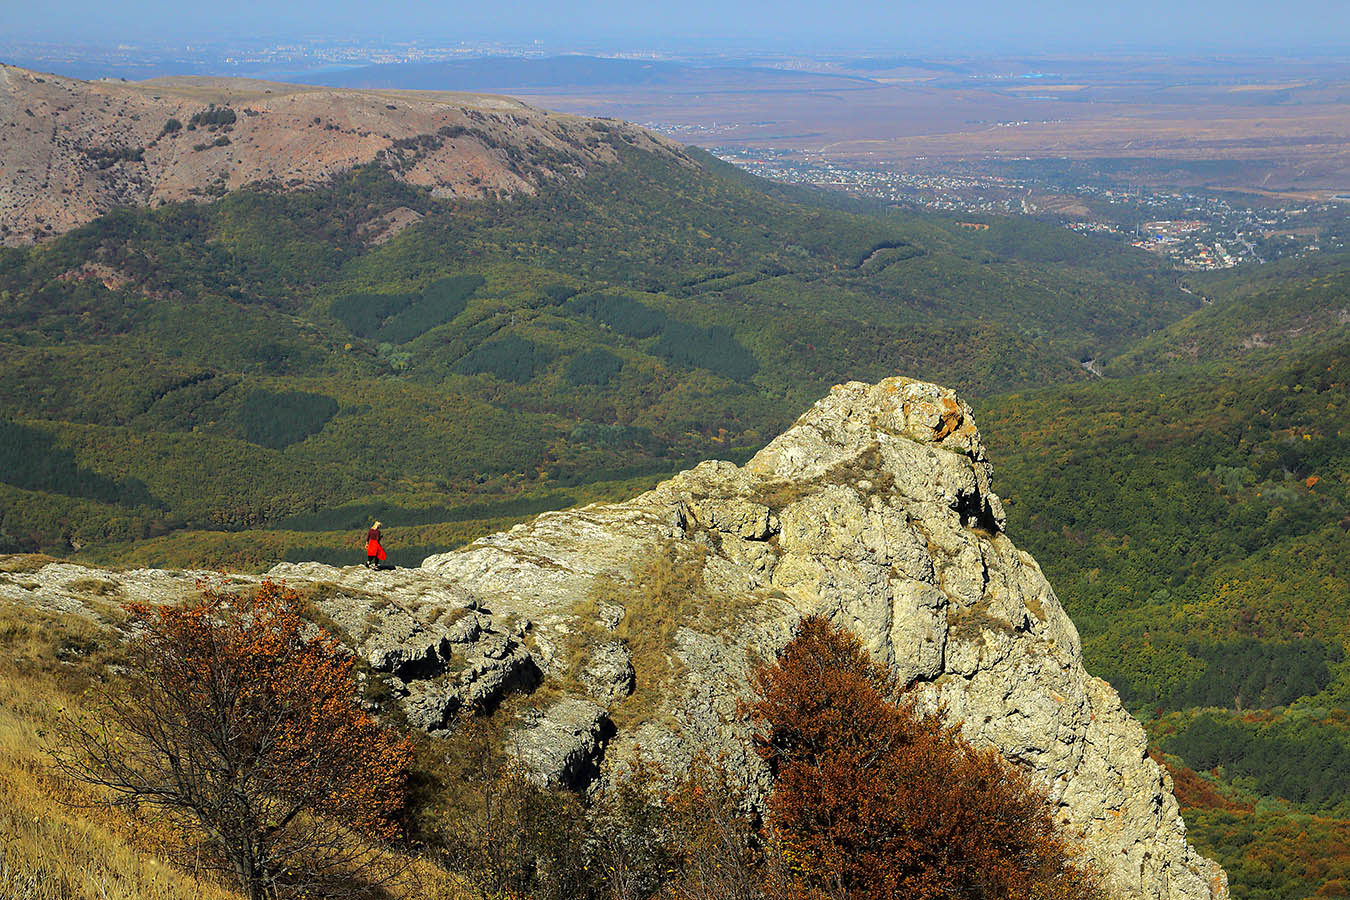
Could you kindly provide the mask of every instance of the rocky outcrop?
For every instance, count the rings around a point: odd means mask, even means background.
[[[74,228],[115,207],[189,200],[207,201],[248,184],[264,183],[289,189],[320,184],[355,167],[375,163],[403,182],[425,188],[435,197],[472,199],[533,193],[546,180],[580,175],[594,166],[614,162],[622,145],[685,158],[683,149],[630,124],[548,113],[507,97],[471,93],[347,90],[228,78],[171,78],[140,82],[87,82],[0,65],[0,243],[17,246]],[[387,241],[422,217],[412,209],[400,208],[366,223],[362,232],[371,245]]]
[[[1046,786],[1060,820],[1104,873],[1111,895],[1152,900],[1197,900],[1227,897],[1225,873],[1189,847],[1168,774],[1146,756],[1145,736],[1110,686],[1084,672],[1078,634],[1034,560],[1014,546],[970,408],[948,390],[898,377],[873,385],[850,383],[836,388],[744,466],[709,461],[628,502],[556,512],[424,562],[420,569],[383,572],[304,565],[278,565],[271,575],[310,589],[317,606],[394,685],[410,721],[435,732],[460,708],[491,710],[505,694],[549,685],[547,702],[517,704],[505,731],[511,750],[541,782],[582,786],[640,750],[679,766],[703,750],[722,755],[763,787],[764,777],[737,712],[754,659],[770,657],[787,644],[803,614],[819,614],[851,629],[932,709],[944,708],[973,742],[994,747]],[[0,581],[0,596],[56,604],[74,576],[69,567],[50,566],[27,576],[30,589]],[[163,593],[168,574],[127,573],[126,588],[154,581]]]

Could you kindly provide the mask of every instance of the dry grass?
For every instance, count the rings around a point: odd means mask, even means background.
[[[757,486],[750,499],[769,507],[776,514],[804,497],[820,492],[825,485],[840,485],[860,490],[859,482],[867,482],[866,492],[886,496],[895,491],[894,477],[885,468],[879,444],[873,442],[854,457],[840,462],[825,471],[820,478],[813,480],[789,480],[766,482]]]
[[[16,607],[0,608],[0,794],[6,798],[0,813],[0,896],[10,900],[187,900],[237,900],[239,895],[207,879],[195,877],[166,863],[166,842],[177,837],[164,823],[89,804],[99,797],[51,771],[48,754],[60,710],[79,701],[78,689],[109,651],[98,627],[81,619],[45,616]],[[74,645],[83,648],[77,656],[68,652]]]
[[[60,561],[52,557],[41,554],[19,554],[0,557],[0,573],[15,574],[23,574],[35,572],[49,564]]]
[[[675,633],[681,625],[690,623],[711,601],[702,576],[708,553],[703,546],[682,541],[665,542],[649,559],[634,565],[632,584],[617,595],[598,599],[616,602],[624,607],[624,614],[614,631],[614,636],[627,643],[637,679],[634,693],[622,703],[612,716],[619,728],[631,727],[649,719],[661,708],[683,672],[683,666],[674,651]]]
[[[185,837],[166,820],[152,815],[99,805],[100,793],[61,776],[49,763],[63,709],[79,710],[86,687],[119,657],[120,645],[108,631],[85,618],[41,613],[15,604],[0,604],[0,798],[0,899],[5,900],[240,900],[241,896],[208,871],[183,868]],[[450,900],[466,896],[456,878],[428,861],[413,860],[398,884],[384,889],[388,900],[417,897]]]
[[[111,598],[121,596],[122,590],[121,586],[115,582],[105,579],[89,577],[77,579],[66,584],[65,588],[71,592]]]

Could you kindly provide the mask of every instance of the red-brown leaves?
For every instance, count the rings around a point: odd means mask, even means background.
[[[91,717],[67,722],[67,752],[57,761],[70,775],[107,788],[127,802],[159,807],[187,826],[196,827],[219,852],[221,866],[234,873],[251,898],[283,889],[300,894],[369,868],[375,856],[358,838],[395,838],[413,752],[410,742],[383,728],[358,706],[353,659],[338,642],[301,619],[297,595],[267,580],[252,597],[205,590],[201,602],[183,608],[130,604],[132,634],[129,672],[104,690]]]
[[[186,723],[208,739],[228,743],[228,755],[237,756],[269,790],[316,813],[339,817],[356,830],[384,837],[394,836],[412,745],[380,727],[355,704],[354,660],[333,636],[314,631],[299,615],[296,594],[266,580],[253,597],[238,597],[207,590],[201,603],[185,608],[129,605],[146,673],[174,703]]]
[[[797,879],[805,887],[863,898],[968,898],[1013,897],[1080,898],[1094,895],[1093,880],[1069,863],[1070,847],[1056,834],[1046,801],[1026,777],[991,750],[976,750],[936,716],[922,716],[900,698],[889,670],[869,659],[856,638],[819,618],[809,618],[778,660],[757,671],[754,713],[761,727],[756,746],[775,771],[775,786],[769,801],[770,824]]]

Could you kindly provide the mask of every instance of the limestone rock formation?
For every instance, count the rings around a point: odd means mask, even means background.
[[[1108,684],[1084,672],[1078,634],[1034,560],[1013,546],[970,408],[946,388],[895,377],[874,385],[851,383],[837,387],[744,466],[708,461],[630,501],[552,513],[425,561],[420,569],[379,572],[304,564],[277,565],[270,575],[309,592],[316,606],[395,687],[410,721],[435,732],[459,709],[493,710],[505,694],[553,687],[521,705],[506,730],[512,751],[544,782],[582,787],[641,749],[677,766],[701,750],[721,754],[765,785],[737,711],[754,660],[778,653],[805,614],[820,614],[857,632],[873,655],[891,666],[929,709],[943,706],[976,744],[993,745],[1048,788],[1059,820],[1103,871],[1112,896],[1153,900],[1215,900],[1228,896],[1225,873],[1189,847],[1168,774],[1146,757],[1145,735]],[[0,597],[61,608],[77,602],[72,584],[91,575],[52,564],[39,571],[0,580]],[[132,594],[149,584],[164,597],[173,583],[188,591],[190,574],[101,574]]]

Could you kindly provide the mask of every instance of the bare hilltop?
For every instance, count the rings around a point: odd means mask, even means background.
[[[615,133],[632,146],[682,155],[680,148],[633,125],[546,112],[508,97],[473,93],[332,89],[243,79],[178,77],[138,82],[77,80],[0,65],[0,242],[19,246],[78,227],[115,207],[210,199],[252,183],[292,189],[319,184],[353,168],[374,163],[438,197],[472,199],[533,192],[545,180],[575,176],[615,160],[614,146],[600,138]],[[376,226],[373,239],[389,238],[412,217],[395,217]]]

